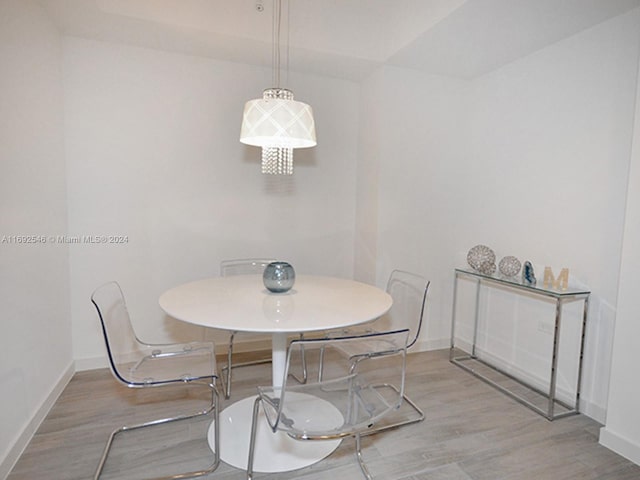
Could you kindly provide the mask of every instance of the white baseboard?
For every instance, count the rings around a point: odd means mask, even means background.
[[[640,445],[634,443],[612,432],[605,427],[600,429],[599,443],[618,454],[639,465],[640,465]]]
[[[606,408],[595,404],[588,401],[581,397],[580,402],[580,413],[592,419],[601,424],[605,425],[606,415],[607,411]]]
[[[447,350],[450,346],[450,338],[441,338],[443,339],[427,340],[418,340],[408,351],[409,353],[416,352],[439,350],[447,348]]]
[[[79,359],[75,359],[75,371],[83,371],[104,368],[108,368],[109,366],[107,357],[101,357],[95,357]]]
[[[75,372],[72,364],[70,364],[57,381],[49,394],[44,400],[25,427],[0,463],[0,479],[6,479],[36,432],[40,425],[51,409],[60,395],[71,379]]]

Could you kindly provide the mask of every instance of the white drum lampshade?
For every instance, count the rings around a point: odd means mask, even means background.
[[[241,130],[240,141],[248,145],[263,147],[303,148],[316,146],[315,126],[312,109],[309,105],[298,101],[272,98],[248,100],[245,105]]]
[[[293,149],[313,147],[317,144],[316,140],[315,125],[312,109],[308,104],[293,100],[293,94],[290,90],[278,88],[272,88],[264,90],[262,99],[256,99],[246,102],[243,115],[240,138],[240,142],[249,145],[262,147],[262,174],[289,175],[293,174]]]

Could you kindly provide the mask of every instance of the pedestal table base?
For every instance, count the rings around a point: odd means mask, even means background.
[[[273,433],[268,424],[261,407],[259,412],[254,466],[254,472],[268,473],[291,471],[311,465],[323,459],[335,450],[342,440],[330,440],[316,441],[294,440],[284,433],[280,432]],[[222,461],[237,468],[246,470],[247,464],[253,407],[256,396],[252,396],[241,400],[224,409],[220,414],[221,428],[220,432],[221,454]],[[328,402],[318,399],[313,410],[323,409],[326,416],[330,419],[340,420],[342,417],[340,412]],[[208,434],[209,444],[213,450],[213,423]]]

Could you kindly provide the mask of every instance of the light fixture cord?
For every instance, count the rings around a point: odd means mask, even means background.
[[[276,88],[280,88],[280,36],[282,16],[282,9],[281,0],[274,0],[274,4],[272,21],[273,25],[272,32],[272,41],[273,49],[272,53],[273,67],[273,83]]]
[[[289,85],[289,70],[290,48],[290,1],[286,0],[286,7],[287,11],[286,16],[286,52],[285,65],[286,63],[285,72],[285,85]]]

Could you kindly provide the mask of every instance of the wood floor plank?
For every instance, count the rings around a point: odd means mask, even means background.
[[[407,394],[427,413],[425,421],[363,439],[364,456],[374,477],[383,480],[566,480],[640,480],[640,467],[598,444],[599,424],[581,414],[550,422],[449,362],[448,351],[410,353],[408,360]],[[84,480],[91,479],[110,431],[119,426],[201,408],[207,401],[207,389],[179,386],[175,388],[139,390],[127,389],[116,382],[107,369],[77,373],[59,398],[10,474],[8,480],[52,479],[57,480]],[[183,469],[205,466],[212,459],[204,435],[208,424],[206,419],[186,424],[173,430],[167,426],[153,433],[141,432],[139,438],[130,437],[116,446],[105,478],[133,479],[166,472],[168,468]],[[359,480],[362,476],[355,458],[353,439],[346,439],[332,455],[312,466],[293,472],[255,475],[258,480],[288,479],[323,480],[334,478]],[[234,369],[233,395],[222,407],[254,393],[257,385],[270,378],[271,365]],[[244,472],[222,463],[210,479],[237,480],[246,478]],[[310,358],[311,376],[315,375],[314,362]],[[136,464],[136,472],[126,469]]]

